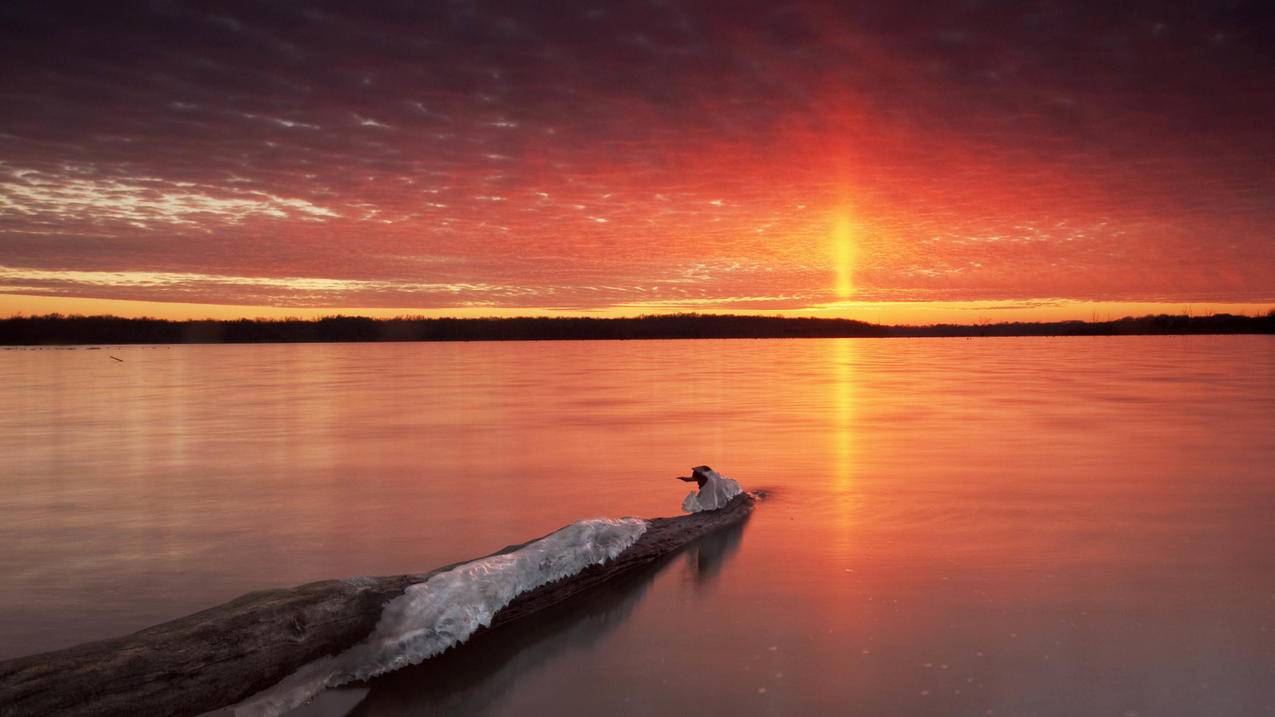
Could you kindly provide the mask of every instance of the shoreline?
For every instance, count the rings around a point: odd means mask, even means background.
[[[1130,317],[1109,321],[1016,322],[917,326],[872,324],[848,319],[797,318],[730,315],[667,315],[632,318],[598,318],[374,319],[363,317],[332,317],[314,320],[201,320],[173,321],[160,319],[51,315],[0,319],[0,346],[170,345],[201,344],[425,342],[731,339],[835,338],[949,338],[1169,335],[1222,335],[1275,334],[1275,311],[1262,316],[1213,315],[1207,316],[1165,315]]]

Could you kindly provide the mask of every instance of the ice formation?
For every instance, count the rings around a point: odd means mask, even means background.
[[[279,683],[235,707],[235,715],[268,716],[281,714],[305,702],[323,689],[361,680],[424,661],[463,641],[480,628],[490,624],[495,614],[522,593],[573,575],[590,566],[608,561],[636,542],[646,529],[647,522],[636,518],[586,520],[574,523],[515,551],[467,562],[412,586],[385,606],[376,628],[368,638],[340,654],[313,661]]]
[[[692,513],[718,509],[724,506],[735,496],[742,492],[739,483],[732,479],[726,477],[707,467],[700,467],[695,470],[707,478],[705,484],[697,491],[691,491],[683,501],[682,508],[685,512]]]

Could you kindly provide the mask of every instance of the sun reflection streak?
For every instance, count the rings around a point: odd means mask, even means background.
[[[852,485],[858,449],[854,427],[858,407],[856,379],[854,368],[856,347],[853,339],[829,339],[830,351],[830,368],[829,377],[832,394],[832,410],[830,439],[831,443],[829,452],[832,459],[831,473],[838,493],[847,496]]]

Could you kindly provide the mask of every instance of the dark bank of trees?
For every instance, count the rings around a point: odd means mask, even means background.
[[[1096,322],[1072,321],[1033,323],[1027,322],[1013,322],[973,325],[951,325],[945,324],[915,327],[909,326],[889,327],[891,336],[1072,336],[1141,335],[1232,334],[1275,334],[1275,310],[1265,315],[1255,317],[1227,314],[1217,314],[1206,316],[1168,315],[1153,315]]]
[[[758,316],[682,314],[621,318],[550,317],[458,319],[331,317],[315,320],[208,320],[174,321],[160,319],[49,315],[0,319],[0,345],[307,342],[562,340],[612,339],[771,338],[998,336],[1275,333],[1275,312],[1259,317],[1220,314],[1209,316],[1149,316],[1102,322],[1003,323],[971,325],[885,326],[845,319],[791,318]]]

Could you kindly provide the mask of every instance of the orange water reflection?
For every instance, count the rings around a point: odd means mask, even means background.
[[[1252,714],[1275,700],[1268,677],[1275,624],[1271,465],[1275,465],[1275,342],[1268,337],[1089,338],[232,346],[0,352],[0,445],[0,540],[14,549],[0,553],[0,644],[11,655],[117,634],[209,606],[248,590],[337,576],[415,571],[484,553],[590,515],[671,515],[685,490],[672,476],[702,462],[772,493],[733,544],[699,547],[657,574],[601,633],[521,646],[512,658],[537,666],[515,674],[481,668],[474,694],[500,694],[483,708],[500,715],[547,711],[643,713],[690,709],[793,714],[867,713]],[[418,698],[401,686],[363,708],[366,714],[395,714]],[[609,687],[580,691],[581,674]]]

